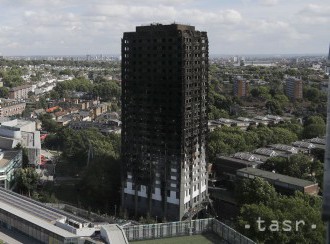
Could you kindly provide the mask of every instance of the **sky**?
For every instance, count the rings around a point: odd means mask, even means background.
[[[198,30],[207,31],[209,40],[209,54],[228,54],[232,55],[247,54],[325,54],[329,51],[330,35],[330,1],[326,0],[0,0],[0,55],[8,56],[21,55],[75,55],[98,54],[120,54],[120,46],[123,32],[135,31],[136,26],[157,23],[167,24],[176,23],[193,25]]]

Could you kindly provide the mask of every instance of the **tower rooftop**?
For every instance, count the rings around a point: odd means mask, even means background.
[[[162,31],[179,30],[189,30],[194,31],[195,29],[195,27],[194,26],[179,24],[174,23],[169,25],[165,25],[158,23],[152,23],[152,24],[145,26],[137,26],[136,29],[137,32],[152,31],[156,30],[158,31]]]

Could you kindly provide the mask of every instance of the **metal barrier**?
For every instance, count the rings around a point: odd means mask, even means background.
[[[212,232],[218,235],[222,239],[226,241],[231,244],[256,244],[253,241],[236,231],[228,226],[217,220],[212,218],[206,219],[200,219],[188,221],[171,222],[167,223],[155,224],[142,225],[128,226],[123,228],[127,237],[128,241],[134,241],[152,239],[172,237],[192,235],[205,233]]]
[[[215,219],[213,219],[213,222],[212,231],[222,238],[224,240],[231,244],[255,244],[255,242],[238,232],[233,229],[225,224]]]

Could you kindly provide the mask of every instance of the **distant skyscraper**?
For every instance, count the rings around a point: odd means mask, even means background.
[[[155,218],[171,220],[180,220],[191,209],[202,203],[207,197],[207,173],[205,157],[205,138],[207,130],[207,113],[206,109],[208,82],[208,40],[206,32],[196,31],[194,26],[173,24],[169,25],[154,24],[154,25],[136,27],[136,32],[130,32],[124,33],[122,41],[122,159],[123,163],[122,186],[122,208],[138,216],[149,214]]]
[[[328,85],[328,95],[327,114],[327,118],[326,139],[326,147],[325,154],[324,169],[323,200],[323,212],[322,214],[323,220],[327,222],[327,238],[326,243],[330,243],[330,85]],[[329,48],[329,52],[327,62],[327,68],[330,69],[330,46]],[[330,82],[330,76],[329,78],[329,84]]]
[[[234,78],[233,89],[234,96],[241,97],[247,97],[249,94],[249,81],[239,76],[238,76]]]
[[[286,96],[290,98],[291,100],[302,99],[303,97],[303,81],[300,79],[294,77],[290,77],[285,80],[285,92]]]

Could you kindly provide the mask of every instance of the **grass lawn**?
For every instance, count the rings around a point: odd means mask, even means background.
[[[217,235],[210,233],[207,234],[199,235],[185,236],[169,238],[158,239],[139,241],[131,242],[129,243],[138,244],[226,244],[226,242],[221,240]]]

